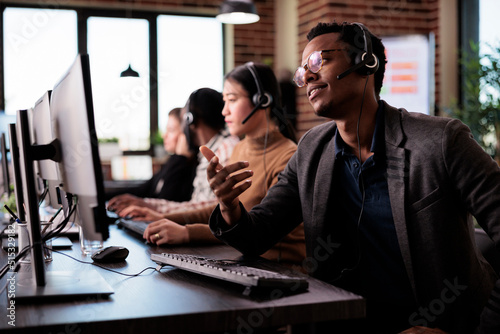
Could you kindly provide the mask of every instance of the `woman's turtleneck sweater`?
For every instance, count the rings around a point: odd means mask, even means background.
[[[249,161],[249,167],[253,172],[251,187],[239,196],[241,202],[247,210],[260,203],[271,186],[277,182],[279,173],[284,169],[288,161],[296,150],[296,144],[282,135],[278,130],[268,134],[267,143],[265,137],[251,138],[246,137],[236,145],[230,159],[229,163],[240,161]],[[219,242],[213,235],[209,229],[208,222],[210,215],[217,203],[212,203],[200,209],[187,212],[181,212],[170,214],[167,218],[181,224],[185,224],[188,229],[190,243]],[[303,225],[301,224],[271,249],[261,256],[269,259],[300,264],[305,257],[305,246]]]

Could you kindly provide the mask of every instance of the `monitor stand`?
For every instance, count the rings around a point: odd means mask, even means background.
[[[16,283],[16,290],[12,297],[17,301],[52,298],[50,299],[69,297],[88,297],[86,296],[107,297],[115,292],[96,270],[91,269],[82,271],[46,271],[46,286],[37,286],[36,281],[33,276],[33,272],[18,272],[15,277]]]

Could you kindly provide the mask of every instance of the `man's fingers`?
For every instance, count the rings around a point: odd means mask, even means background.
[[[237,184],[252,177],[253,173],[251,170],[246,170],[241,172],[233,174],[228,177],[224,175],[217,176],[217,177],[210,180],[210,186],[213,190],[215,195],[218,197],[223,193],[227,193],[231,191]]]
[[[218,158],[213,151],[211,151],[208,147],[204,146],[200,146],[200,151],[203,155],[210,163],[209,167],[210,171],[207,170],[207,173],[210,179],[214,174],[223,168],[223,167],[219,162]]]
[[[212,161],[211,160],[215,155],[215,153],[207,147],[203,145],[199,147],[200,151],[203,155],[208,161]]]
[[[226,165],[225,169],[229,175],[235,172],[248,167],[249,165],[250,164],[246,161],[239,161],[228,165]]]
[[[252,183],[252,179],[248,179],[238,185],[234,187],[226,194],[220,197],[220,199],[226,206],[235,201],[233,200],[238,197],[246,190],[250,187]]]

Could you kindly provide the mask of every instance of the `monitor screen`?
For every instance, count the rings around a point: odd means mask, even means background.
[[[62,181],[62,187],[65,192],[77,197],[77,209],[80,226],[86,239],[93,240],[106,240],[109,235],[108,225],[110,220],[106,214],[105,197],[102,172],[98,149],[98,144],[95,126],[90,73],[89,57],[85,54],[80,54],[59,82],[54,86],[50,99],[50,108],[52,115],[52,122],[54,134],[59,143],[61,159],[59,165]]]

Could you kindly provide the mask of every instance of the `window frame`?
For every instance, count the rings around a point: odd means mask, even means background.
[[[3,15],[5,8],[63,9],[76,11],[77,17],[77,49],[79,53],[88,53],[87,46],[87,23],[89,17],[130,18],[144,19],[148,21],[149,25],[149,64],[150,70],[149,83],[150,87],[149,91],[150,105],[150,134],[158,133],[158,124],[159,121],[158,110],[158,47],[157,18],[161,15],[167,15],[201,17],[215,18],[215,15],[211,15],[199,13],[182,13],[166,11],[153,11],[133,9],[128,8],[122,9],[116,9],[76,7],[69,5],[56,5],[42,4],[34,5],[5,2],[0,4],[0,45],[4,46],[3,29]],[[0,52],[0,113],[4,113],[5,107],[5,90],[4,61],[3,52]],[[150,142],[150,146],[148,150],[142,150],[124,151],[122,155],[154,155],[154,147]],[[225,55],[225,29],[222,29],[222,54]],[[225,57],[223,57],[222,64],[223,72],[225,68]]]

